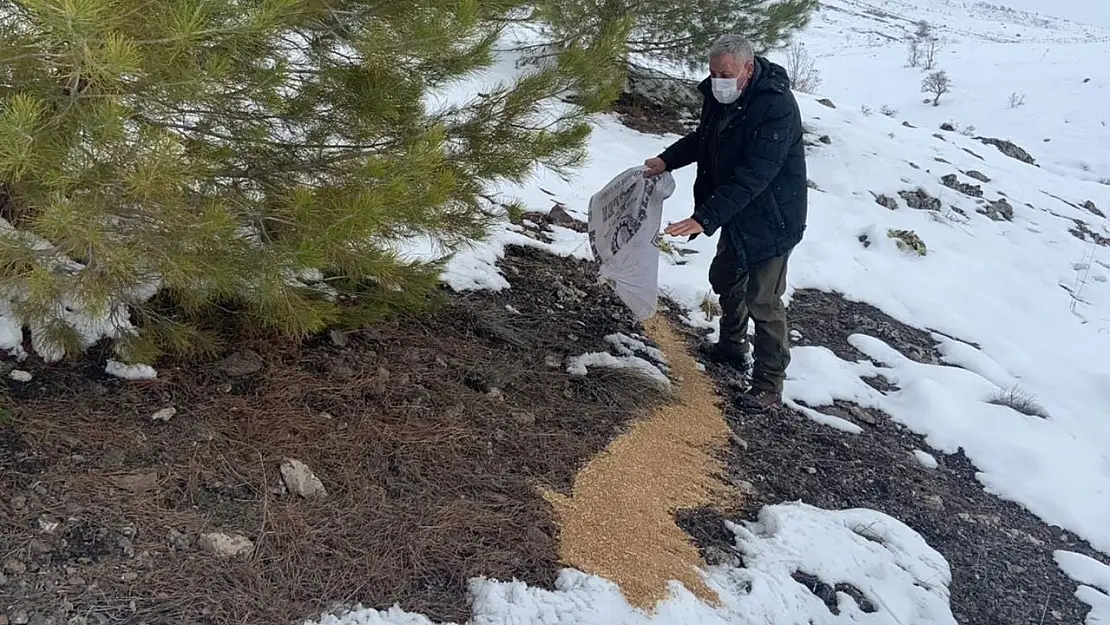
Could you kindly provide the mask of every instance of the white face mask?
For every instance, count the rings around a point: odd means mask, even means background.
[[[740,96],[742,91],[739,87],[739,80],[736,78],[711,78],[712,92],[716,100],[723,104],[730,104],[736,101]]]

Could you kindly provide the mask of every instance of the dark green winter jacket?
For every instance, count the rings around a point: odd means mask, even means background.
[[[704,101],[698,129],[672,145],[660,155],[670,171],[697,162],[697,174],[694,186],[695,207],[693,217],[710,237],[719,230],[722,234],[718,247],[718,260],[742,270],[788,252],[801,241],[807,220],[807,178],[800,113],[784,68],[758,56],[752,81],[738,100],[730,105],[721,105],[712,95],[708,78],[699,85]]]

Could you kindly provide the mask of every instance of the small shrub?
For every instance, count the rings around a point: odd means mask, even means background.
[[[787,50],[786,66],[792,89],[804,93],[812,94],[816,92],[822,81],[813,59],[808,53],[804,45],[795,41]]]
[[[936,68],[938,60],[938,56],[942,48],[941,42],[935,38],[931,38],[924,41],[921,45],[921,62],[924,69],[930,71]]]
[[[920,40],[915,38],[910,40],[908,43],[907,56],[907,63],[909,67],[914,68],[919,67],[921,63],[922,49]]]
[[[1049,415],[1044,407],[1040,405],[1035,397],[1025,393],[1015,387],[1009,390],[999,389],[988,399],[989,403],[996,405],[1005,406],[1025,415],[1045,419],[1049,418]]]
[[[1024,105],[1025,101],[1026,93],[1019,94],[1014,92],[1009,95],[1008,105],[1010,109],[1015,109]]]
[[[873,111],[869,106],[865,105],[861,105],[861,113],[865,116],[871,116],[873,113]]]
[[[883,105],[880,109],[880,114],[889,117],[894,117],[898,114],[898,110],[888,105]]]
[[[932,34],[932,27],[926,20],[922,20],[917,23],[917,28],[915,35],[917,38],[922,40],[931,38]]]
[[[972,137],[975,135],[976,127],[973,125],[969,125],[959,130],[960,134],[968,137]]]
[[[894,240],[900,250],[914,253],[920,256],[925,256],[927,253],[927,247],[921,238],[913,230],[889,229],[887,233],[888,237]]]
[[[703,297],[701,303],[699,304],[699,308],[706,316],[710,321],[723,315],[723,311],[719,302],[712,294],[707,292]]]
[[[951,91],[952,83],[944,70],[938,70],[927,75],[923,81],[921,87],[922,92],[933,94],[932,102],[933,106],[939,106],[939,101],[941,96]]]

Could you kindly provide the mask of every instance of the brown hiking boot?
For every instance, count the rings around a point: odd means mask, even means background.
[[[770,389],[757,388],[753,387],[746,392],[737,396],[733,403],[739,408],[750,411],[756,412],[777,411],[783,406],[781,393]]]

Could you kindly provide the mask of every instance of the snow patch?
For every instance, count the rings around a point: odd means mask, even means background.
[[[157,372],[152,366],[143,364],[127,364],[113,360],[108,360],[105,367],[105,372],[109,375],[126,380],[134,381],[145,380],[152,380],[157,378]]]
[[[704,571],[706,582],[721,597],[721,606],[705,604],[680,585],[672,584],[670,596],[651,615],[630,607],[613,582],[568,568],[560,573],[553,591],[530,587],[519,581],[474,580],[469,588],[473,599],[471,625],[691,625],[727,625],[737,623],[810,623],[814,625],[849,625],[859,623],[901,623],[907,625],[956,625],[950,610],[948,585],[951,579],[949,564],[914,531],[892,517],[870,510],[827,511],[798,502],[765,507],[755,522],[727,525],[735,536],[735,547],[744,557],[746,568],[715,566]],[[395,606],[387,610],[357,608],[343,615],[325,615],[313,623],[320,625],[436,625],[424,616],[406,612]],[[818,596],[793,576],[801,571],[833,586],[850,583],[871,606],[862,606],[848,593],[838,592],[839,614],[835,616]]]
[[[615,356],[606,352],[592,352],[569,358],[566,369],[570,375],[579,376],[587,376],[590,368],[631,369],[647,375],[665,388],[669,388],[671,384],[666,374],[655,364],[637,356]]]

